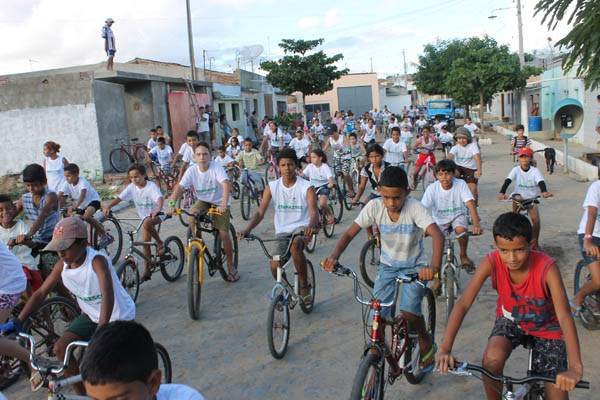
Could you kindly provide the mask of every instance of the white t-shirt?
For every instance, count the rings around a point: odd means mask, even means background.
[[[269,183],[275,211],[274,222],[276,234],[288,233],[292,233],[297,229],[309,226],[311,217],[308,206],[307,193],[312,184],[308,181],[296,176],[296,183],[290,188],[284,186],[282,182],[283,177]]]
[[[400,136],[401,139],[407,146],[410,145],[411,140],[413,136],[409,131],[406,131],[402,130]]]
[[[376,139],[376,127],[374,124],[371,128],[367,125],[364,129],[365,130],[365,134],[363,138],[363,140],[366,144],[367,143]]]
[[[443,143],[448,143],[452,142],[453,138],[453,136],[451,133],[447,132],[445,133],[440,133],[439,138],[440,142]]]
[[[535,198],[538,193],[538,186],[539,182],[544,180],[542,174],[536,167],[530,166],[528,170],[524,171],[520,165],[515,167],[508,173],[507,179],[510,179],[514,183],[515,187],[513,194],[520,194],[524,200]]]
[[[292,139],[289,145],[289,147],[295,150],[297,158],[305,157],[307,154],[310,147],[310,141],[304,137],[303,138],[299,140],[296,138]]]
[[[168,165],[169,163],[170,157],[173,153],[171,146],[167,145],[162,149],[160,149],[159,146],[154,147],[153,149],[148,152],[151,154],[156,154],[156,155],[161,166]]]
[[[288,133],[284,133],[282,136],[284,144],[284,147],[287,147],[291,141],[292,140],[292,136]]]
[[[178,154],[184,156],[187,151],[188,147],[192,152],[194,151],[190,148],[192,147],[188,145],[187,142],[184,142],[181,146],[178,152]]]
[[[471,134],[471,136],[473,136],[475,135],[475,131],[479,128],[478,127],[475,123],[472,122],[471,124],[465,124],[464,127],[465,128],[469,130]]]
[[[151,215],[154,212],[158,210],[158,200],[163,196],[159,188],[154,182],[146,181],[144,188],[139,188],[133,183],[131,183],[120,193],[119,198],[123,201],[133,201],[134,204],[139,217],[144,218]],[[163,213],[165,210],[164,205],[162,211]]]
[[[194,158],[194,152],[192,148],[188,145],[186,143],[186,146],[183,152],[184,153],[181,153],[181,148],[179,153],[183,155],[182,156],[182,160],[186,163],[188,163],[188,167],[190,167],[196,165],[196,162]],[[184,147],[182,144],[182,148]]]
[[[269,139],[269,143],[272,148],[277,148],[281,147],[281,140],[282,136],[278,133],[280,132],[275,132],[269,131],[268,134]]]
[[[427,120],[423,119],[424,120],[418,119],[420,120],[415,121],[415,125],[419,126],[417,127],[422,127],[428,124]]]
[[[216,162],[224,168],[228,164],[234,162],[234,159],[228,155],[226,153],[225,156],[222,158],[217,155],[214,159],[215,163]]]
[[[480,154],[478,146],[474,143],[471,143],[464,147],[459,144],[455,144],[449,152],[454,155],[454,160],[457,165],[474,170],[478,169],[477,168],[477,164],[475,158],[475,154]]]
[[[209,167],[206,172],[201,172],[198,165],[187,169],[179,184],[184,187],[192,187],[195,189],[198,199],[214,205],[220,205],[223,197],[223,189],[222,182],[229,179],[223,167],[214,162],[210,162]],[[230,205],[231,197],[229,197],[227,205]]]
[[[67,182],[66,181],[61,190],[65,196],[71,196],[74,201],[77,202],[81,195],[82,190],[85,189],[86,193],[85,198],[78,208],[85,210],[92,201],[97,201],[101,202],[101,198],[97,192],[89,183],[86,179],[80,176],[78,179],[77,185],[72,185]]]
[[[381,249],[381,263],[397,268],[413,268],[418,265],[427,264],[427,259],[423,248],[422,231],[434,222],[426,210],[419,201],[408,196],[405,200],[397,222],[393,222],[390,218],[388,212],[381,199],[373,199],[363,208],[354,222],[364,229],[376,222],[380,233]]]
[[[244,138],[240,135],[239,134],[236,136],[232,136],[228,139],[227,144],[227,145],[231,145],[232,138],[235,137],[238,139],[238,142],[240,146],[243,145],[244,141]]]
[[[406,127],[410,130],[412,128],[412,124],[409,122],[403,122],[400,124],[400,128],[403,129],[405,127]]]
[[[19,260],[8,248],[2,240],[0,243],[0,294],[5,295],[11,295],[23,292],[26,288],[27,280],[21,264]]]
[[[407,152],[407,147],[405,143],[401,140],[395,143],[391,137],[385,141],[383,147],[386,151],[384,161],[388,162],[393,166],[399,166],[404,160],[404,153]]]
[[[440,133],[441,131],[442,126],[446,126],[448,124],[444,121],[441,122],[437,124],[434,124],[434,128],[436,133]]]
[[[443,189],[441,183],[437,181],[428,186],[421,200],[424,207],[431,210],[434,221],[439,225],[442,225],[450,222],[458,216],[467,214],[467,210],[465,204],[470,200],[474,200],[473,196],[464,180],[452,178],[452,187],[448,190]]]
[[[311,126],[311,130],[316,137],[317,139],[322,140],[324,139],[323,135],[324,131],[324,127],[320,122],[319,125],[314,124]]]
[[[199,132],[208,132],[209,130],[209,121],[210,117],[208,113],[204,113],[203,115],[202,113],[202,118],[203,118],[207,119],[204,121],[203,122],[200,116],[197,119],[198,128]]]
[[[204,398],[199,392],[192,388],[188,386],[180,384],[161,384],[159,390],[157,394],[157,400],[204,400]]]
[[[304,175],[308,177],[312,185],[313,185],[317,188],[321,186],[329,184],[329,178],[333,176],[331,170],[327,164],[323,163],[317,168],[313,163],[307,165],[303,171]]]
[[[242,151],[243,151],[243,149],[242,147],[238,145],[239,146],[234,147],[230,145],[230,146],[227,147],[226,151],[230,156],[235,157]]]
[[[63,161],[64,157],[59,155],[54,161],[49,157],[45,157],[45,163],[47,183],[49,189],[57,193],[58,193],[63,185],[66,181],[64,174],[64,163]]]
[[[31,253],[31,248],[24,245],[13,246],[11,251],[18,259],[21,265],[25,266],[30,270],[38,270],[39,256],[33,257]],[[11,228],[5,228],[0,225],[0,241],[7,245],[8,241],[12,239],[16,239],[17,236],[22,235],[26,235],[29,231],[30,228],[24,220],[17,220],[15,225]]]
[[[350,159],[352,155],[346,151],[349,149],[344,140],[345,136],[339,135],[338,139],[334,140],[333,136],[329,137],[329,144],[332,149],[334,154],[334,158]]]
[[[577,234],[585,234],[588,216],[588,207],[591,206],[598,208],[600,210],[600,181],[595,181],[597,182],[592,183],[588,189],[585,199],[583,203],[584,212],[581,220]],[[600,237],[600,212],[599,212],[596,218],[592,235],[595,237]]]
[[[147,144],[147,149],[150,150],[156,146],[157,146],[158,142],[158,141],[152,138],[150,138]],[[180,150],[180,154],[182,154],[181,152],[181,148]],[[183,146],[182,147],[183,149]]]

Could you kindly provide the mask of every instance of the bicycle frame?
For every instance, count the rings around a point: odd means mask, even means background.
[[[256,184],[249,173],[247,168],[244,168],[241,175],[242,179],[242,184],[246,187],[247,187],[252,199],[257,199],[258,195],[256,188]]]
[[[136,246],[145,246],[147,245],[155,247],[157,246],[156,243],[152,242],[135,241],[134,236],[138,233],[146,219],[151,217],[146,215],[140,222],[135,230],[127,230],[126,233],[129,237],[130,241],[129,249],[127,254],[124,258],[125,260],[130,259],[134,265],[137,266],[138,262],[136,255],[139,256],[146,261],[153,267],[156,265],[155,258],[151,255],[150,257],[146,256],[143,252],[139,250]],[[118,221],[138,221],[140,218],[117,218]]]

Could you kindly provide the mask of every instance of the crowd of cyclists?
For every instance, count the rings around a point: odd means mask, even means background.
[[[242,169],[259,185],[260,205],[245,227],[238,227],[237,239],[247,238],[263,220],[272,202],[277,254],[284,255],[288,247],[299,278],[300,304],[310,304],[314,301],[307,273],[305,249],[308,239],[323,227],[318,215],[321,208],[329,225],[338,222],[328,202],[333,196],[362,209],[322,264],[326,271],[335,272],[342,253],[363,228],[370,239],[378,234],[382,253],[372,296],[383,302],[393,300],[393,288],[398,274],[416,273],[421,281],[433,281],[433,290],[439,294],[444,235],[450,232],[480,234],[478,183],[483,174],[483,160],[478,142],[483,130],[469,119],[452,133],[443,119],[430,124],[418,107],[411,106],[394,115],[386,106],[382,111],[372,110],[356,116],[351,110],[335,112],[333,118],[324,118],[318,110],[308,123],[286,128],[268,120],[258,142],[242,137],[236,128],[216,150],[191,129],[176,154],[162,131],[151,129],[144,162],[131,164],[126,173],[130,182],[117,197],[105,205],[91,183],[79,174],[79,167],[60,155],[60,145],[51,141],[44,144],[44,163],[27,165],[21,176],[28,191],[15,201],[9,195],[0,195],[0,320],[2,333],[18,332],[50,293],[76,299],[81,312],[54,344],[54,354],[61,360],[70,342],[92,340],[82,367],[84,385],[73,385],[76,392],[105,400],[137,382],[143,395],[125,398],[192,399],[203,398],[194,389],[181,385],[160,385],[155,357],[148,355],[149,349],[120,333],[119,329],[150,336],[143,326],[132,322],[135,317],[135,304],[121,285],[111,260],[101,251],[115,239],[94,216],[98,211],[107,216],[120,201],[132,201],[143,223],[143,242],[155,241],[159,257],[166,253],[158,229],[167,216],[177,213],[178,199],[187,188],[193,188],[197,200],[191,209],[196,215],[215,208],[214,225],[223,244],[230,284],[243,279],[233,260],[233,245],[230,233],[233,184],[241,179]],[[419,368],[424,374],[437,366],[443,374],[455,365],[451,349],[462,320],[488,275],[499,295],[496,321],[483,357],[483,367],[499,376],[512,349],[523,343],[525,336],[534,336],[534,372],[556,378],[556,384],[546,384],[548,399],[564,398],[584,374],[573,317],[578,318],[588,295],[600,289],[600,225],[596,219],[600,200],[600,184],[592,183],[584,204],[585,211],[578,234],[592,277],[572,300],[568,300],[555,260],[543,253],[538,241],[541,224],[537,197],[551,197],[541,173],[535,166],[531,146],[519,125],[517,139],[510,145],[518,161],[499,190],[499,199],[514,199],[514,212],[519,201],[531,200],[526,210],[531,220],[516,212],[501,214],[493,225],[495,249],[478,266],[467,256],[468,236],[459,237],[461,267],[476,271],[451,315],[439,351],[420,314],[424,288],[416,283],[404,284],[398,307],[417,332],[420,350]],[[10,338],[0,338],[0,354],[21,360],[29,366],[32,390],[39,390],[45,379],[30,364],[29,351]],[[159,169],[174,173],[177,183],[170,193],[163,193],[150,177]],[[417,188],[423,169],[431,169],[434,179],[426,187],[420,200],[409,194]],[[502,387],[486,377],[487,398],[498,398]],[[121,349],[122,354],[111,354],[110,362],[121,366],[113,372],[101,355],[109,349]],[[428,261],[423,248],[423,235],[432,237],[432,254]],[[98,243],[90,243],[86,222],[98,232]],[[64,373],[73,377],[81,372],[74,361]],[[141,281],[151,280],[153,272],[146,263]],[[265,165],[276,165],[272,179],[263,172]],[[273,260],[270,268],[275,279],[279,260]],[[107,382],[122,385],[115,389],[102,388]],[[513,183],[515,190],[506,198],[507,188]],[[388,308],[386,318],[395,316],[394,308]],[[70,196],[72,205],[64,205]]]

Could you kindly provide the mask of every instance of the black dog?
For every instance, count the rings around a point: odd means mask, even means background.
[[[554,169],[554,166],[556,162],[555,157],[555,150],[551,147],[546,147],[544,150],[544,154],[546,162],[547,170],[550,174],[552,174]]]

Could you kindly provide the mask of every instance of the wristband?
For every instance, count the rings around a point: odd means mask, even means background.
[[[169,201],[168,206],[173,207],[177,206],[176,205],[176,203],[174,202],[170,202]]]
[[[584,240],[587,239],[593,239],[593,236],[590,234],[585,234],[584,236]]]

